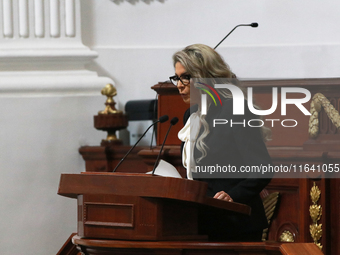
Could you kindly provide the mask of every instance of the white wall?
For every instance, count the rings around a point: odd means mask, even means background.
[[[214,47],[235,25],[256,22],[260,23],[258,28],[244,27],[239,27],[219,46],[218,50],[238,76],[242,78],[295,78],[336,77],[340,76],[339,62],[340,52],[340,34],[338,34],[340,2],[335,0],[320,1],[316,0],[307,1],[281,0],[274,1],[268,0],[228,0],[189,0],[137,1],[132,4],[127,1],[116,1],[120,4],[106,0],[84,0],[82,6],[88,8],[83,11],[83,42],[99,53],[95,68],[100,74],[110,76],[116,83],[121,108],[127,100],[142,98],[154,98],[154,92],[148,88],[160,81],[166,80],[173,72],[171,57],[174,52],[190,44],[197,43],[203,43]]]
[[[87,67],[100,75],[114,79],[118,92],[119,109],[122,109],[128,100],[143,99],[154,99],[155,93],[149,88],[160,81],[167,80],[173,73],[171,57],[174,52],[192,43],[203,43],[214,47],[236,24],[258,22],[259,28],[239,27],[218,49],[237,75],[242,78],[290,78],[339,77],[340,41],[338,11],[340,7],[340,1],[299,0],[256,0],[188,0],[140,1],[81,0],[82,30],[83,43],[98,53],[99,57]],[[93,128],[92,116],[103,108],[104,98],[94,93],[84,95],[74,92],[65,95],[52,92],[48,95],[4,94],[1,87],[0,104],[0,205],[0,245],[2,254],[35,255],[55,254],[70,234],[76,231],[76,200],[58,196],[57,191],[60,175],[63,171],[77,173],[84,170],[84,163],[77,150],[82,144],[98,145],[105,134]],[[25,86],[24,79],[21,86]]]
[[[35,255],[56,254],[71,233],[76,232],[76,211],[77,205],[76,200],[58,196],[57,192],[61,173],[78,173],[84,170],[84,162],[78,152],[78,148],[83,145],[98,145],[105,134],[93,128],[92,115],[96,115],[96,110],[102,108],[103,101],[102,97],[88,96],[74,96],[26,97],[0,97],[0,124],[1,128],[0,135],[1,146],[0,151],[0,199],[1,203],[0,218],[1,225],[0,240],[1,254],[16,255],[26,254]]]

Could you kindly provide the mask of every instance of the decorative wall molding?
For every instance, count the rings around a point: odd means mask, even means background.
[[[112,83],[111,79],[104,77],[99,77],[96,72],[85,70],[79,71],[55,71],[51,72],[47,71],[31,71],[9,72],[0,72],[0,97],[14,97],[18,96],[23,97],[58,96],[101,96],[100,91],[102,86],[108,83]]]
[[[86,69],[84,66],[99,55],[81,42],[80,0],[2,0],[0,7],[0,96],[20,95],[67,94],[88,95],[99,94],[102,87],[109,83],[114,83],[111,79],[104,77],[98,77],[97,73]]]
[[[80,30],[79,8],[80,4],[79,0],[2,0],[2,5],[1,12],[3,25],[2,28],[2,38],[16,39],[17,37],[22,38],[27,38],[31,40],[35,38],[58,38],[62,39],[67,38],[81,39]]]

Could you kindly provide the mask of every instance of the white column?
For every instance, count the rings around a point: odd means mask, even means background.
[[[3,35],[5,38],[9,38],[13,37],[13,13],[12,0],[3,0]]]
[[[34,0],[34,16],[35,36],[40,38],[44,37],[45,33],[44,32],[44,0]]]
[[[24,37],[25,38],[29,37],[29,15],[28,4],[28,0],[19,0],[19,33],[20,37]]]
[[[50,33],[51,37],[60,37],[60,15],[59,0],[50,0]]]
[[[74,0],[65,0],[65,20],[66,36],[69,37],[74,37],[76,33],[75,20],[75,4]]]

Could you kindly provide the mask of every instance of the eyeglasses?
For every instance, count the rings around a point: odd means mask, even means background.
[[[189,85],[190,83],[191,75],[187,74],[184,74],[179,77],[176,75],[169,77],[170,81],[176,86],[178,86],[178,81],[182,81],[180,82],[185,86]]]

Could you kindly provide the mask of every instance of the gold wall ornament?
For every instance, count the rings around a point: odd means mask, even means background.
[[[108,97],[105,103],[106,107],[103,111],[99,111],[98,114],[113,114],[122,113],[122,111],[118,111],[115,107],[115,102],[113,99],[113,97],[117,95],[117,91],[115,87],[111,84],[106,84],[106,86],[101,90],[101,94]]]
[[[322,224],[318,224],[316,223],[311,225],[310,226],[310,232],[312,237],[314,241],[314,242],[318,242],[318,241],[322,236]]]
[[[319,132],[319,123],[318,114],[321,110],[323,107],[327,115],[335,126],[339,129],[340,129],[340,115],[339,113],[330,102],[324,95],[320,93],[316,93],[313,97],[311,102],[311,106],[310,110],[311,114],[309,121],[309,136],[312,138],[316,138]]]
[[[309,207],[309,210],[311,218],[313,222],[310,226],[310,233],[313,240],[316,245],[321,249],[322,249],[322,244],[318,241],[321,239],[322,235],[322,224],[318,224],[318,222],[321,218],[322,214],[322,206],[317,204],[320,198],[321,192],[318,186],[317,187],[315,181],[310,191],[310,196],[313,204]]]
[[[321,205],[311,205],[309,209],[310,215],[314,223],[315,222],[316,222],[321,219],[322,214],[322,210]]]
[[[286,230],[282,232],[279,238],[279,241],[282,242],[295,242],[294,236],[293,235],[290,231]]]
[[[321,193],[321,192],[318,186],[317,187],[315,182],[314,182],[313,186],[310,191],[310,196],[313,204],[316,204],[318,201],[320,197]]]

